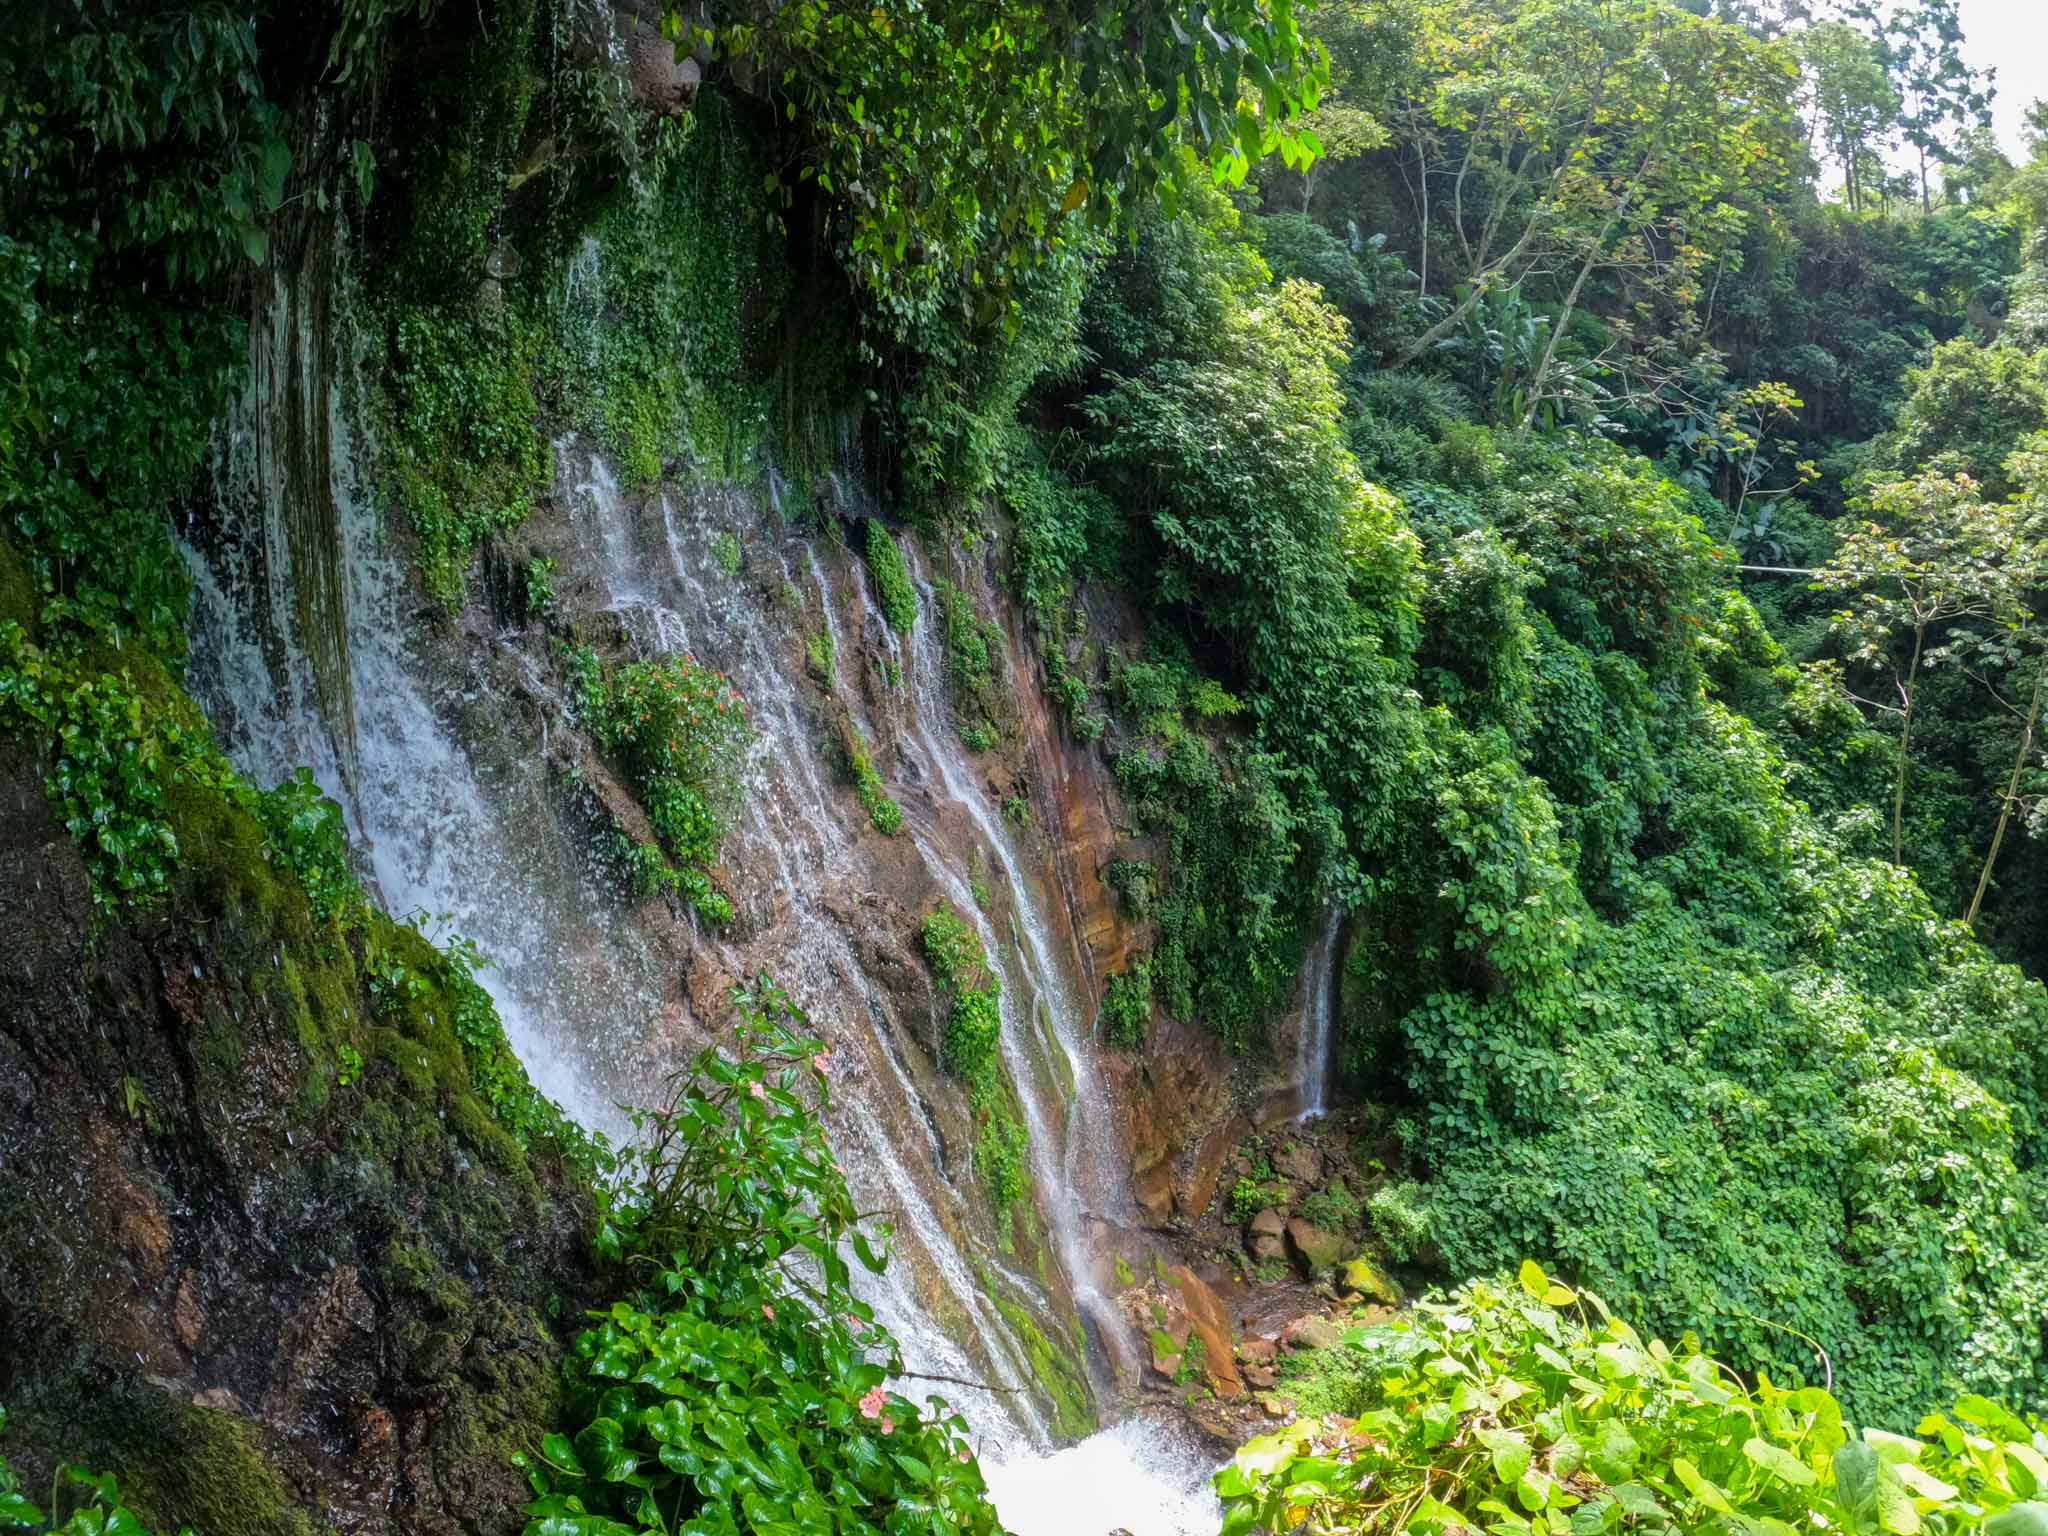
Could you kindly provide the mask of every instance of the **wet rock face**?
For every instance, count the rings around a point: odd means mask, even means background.
[[[577,1200],[517,1150],[446,1069],[451,1036],[372,1018],[348,943],[314,935],[297,888],[272,880],[252,824],[225,804],[180,807],[174,821],[189,864],[182,886],[157,914],[116,920],[94,935],[88,887],[75,845],[48,814],[35,764],[0,748],[0,928],[10,935],[0,981],[0,1392],[11,1412],[6,1452],[33,1485],[60,1459],[116,1469],[131,1503],[158,1528],[241,1532],[517,1530],[523,1487],[506,1460],[552,1414],[562,1345],[549,1315],[578,1316],[586,1277]],[[347,1014],[367,1059],[354,1083],[337,1083],[331,1039]]]
[[[1197,1220],[1212,1202],[1233,1137],[1230,1097],[1231,1063],[1219,1040],[1209,1031],[1168,1019],[1156,1019],[1142,1055],[1121,1063],[1126,1074],[1127,1127],[1134,1191],[1148,1222],[1156,1227]]]

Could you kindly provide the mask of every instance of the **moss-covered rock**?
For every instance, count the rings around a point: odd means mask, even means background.
[[[152,908],[97,915],[79,849],[49,814],[36,761],[17,743],[0,747],[0,929],[19,937],[0,972],[0,1230],[0,1389],[14,1413],[7,1454],[33,1480],[64,1459],[114,1470],[135,1507],[160,1528],[280,1534],[388,1523],[488,1531],[516,1527],[522,1491],[508,1454],[536,1440],[554,1409],[561,1345],[554,1319],[578,1316],[590,1278],[583,1241],[586,1193],[547,1137],[515,1132],[479,1085],[462,1031],[463,979],[429,943],[376,912],[317,924],[293,874],[270,860],[261,825],[235,792],[190,779],[165,799],[181,852],[172,892]]]

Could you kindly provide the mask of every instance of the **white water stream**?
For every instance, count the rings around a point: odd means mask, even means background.
[[[1336,968],[1339,962],[1339,937],[1343,919],[1342,908],[1333,903],[1325,912],[1303,967],[1303,1002],[1296,1079],[1300,1086],[1301,1119],[1319,1118],[1327,1112],[1337,992]]]

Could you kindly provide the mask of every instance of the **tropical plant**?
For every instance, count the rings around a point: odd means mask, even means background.
[[[728,1042],[702,1051],[659,1108],[640,1112],[605,1211],[601,1251],[633,1259],[634,1292],[591,1316],[565,1363],[565,1426],[516,1459],[532,1483],[528,1536],[736,1535],[783,1527],[878,1536],[912,1530],[992,1536],[999,1529],[963,1419],[935,1395],[916,1403],[888,1384],[904,1372],[899,1345],[852,1290],[848,1252],[871,1273],[886,1267],[886,1228],[879,1247],[864,1227],[819,1119],[829,1105],[830,1054],[786,996],[765,978],[738,996]]]
[[[1750,1379],[1703,1353],[1690,1335],[1673,1345],[1644,1339],[1591,1293],[1566,1287],[1526,1260],[1516,1280],[1476,1281],[1383,1327],[1353,1329],[1336,1348],[1358,1363],[1342,1380],[1356,1399],[1321,1419],[1304,1418],[1247,1444],[1215,1478],[1225,1505],[1224,1536],[1303,1529],[1373,1533],[1483,1531],[1492,1536],[1595,1536],[1602,1532],[1718,1529],[1770,1533],[1812,1528],[1869,1536],[1977,1531],[1994,1536],[2034,1536],[2048,1525],[2048,1431],[1989,1399],[1970,1395],[1920,1421],[1917,1436],[1852,1424],[1824,1386],[1782,1387],[1765,1375]]]

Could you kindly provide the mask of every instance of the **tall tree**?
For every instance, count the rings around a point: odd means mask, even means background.
[[[1893,863],[1902,862],[1902,826],[1919,686],[1924,667],[1955,655],[1945,632],[1963,620],[2005,627],[2018,621],[2022,588],[2035,564],[2026,539],[2026,520],[2012,503],[1985,504],[1977,483],[1965,475],[1924,474],[1877,486],[1869,494],[1865,508],[1877,519],[1850,533],[1818,580],[1823,588],[1852,594],[1852,604],[1837,615],[1837,625],[1855,644],[1855,657],[1890,669],[1893,699],[1866,702],[1899,718],[1901,730],[1890,819]]]
[[[1804,31],[1798,41],[1811,83],[1814,129],[1843,174],[1845,200],[1853,213],[1865,207],[1866,180],[1898,120],[1900,101],[1887,69],[1885,53],[1874,41],[1845,21],[1826,21]]]
[[[1931,210],[1930,165],[1955,163],[1959,132],[1971,126],[1988,127],[1995,71],[1973,71],[1959,51],[1964,36],[1958,12],[1960,0],[1916,0],[1893,7],[1880,23],[1879,43],[1893,87],[1900,101],[1897,128],[1917,154],[1919,191],[1923,213]]]
[[[1798,70],[1792,52],[1733,25],[1696,17],[1662,0],[1432,0],[1420,8],[1414,66],[1384,111],[1399,168],[1415,201],[1425,293],[1452,296],[1400,359],[1409,362],[1456,333],[1489,294],[1527,282],[1524,293],[1555,305],[1547,344],[1534,369],[1527,399],[1540,403],[1561,342],[1596,273],[1621,269],[1683,304],[1691,274],[1735,249],[1760,200],[1785,177],[1798,143],[1792,108]]]

